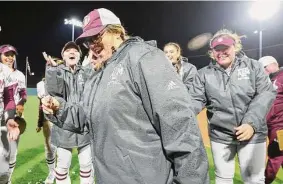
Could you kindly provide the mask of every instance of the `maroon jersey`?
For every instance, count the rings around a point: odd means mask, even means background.
[[[275,134],[276,130],[283,129],[283,69],[281,68],[278,72],[271,74],[270,75],[271,80],[275,89],[277,90],[277,94],[275,99],[269,112],[267,115],[266,119],[269,132],[269,138],[273,139],[275,135],[272,136],[271,134]]]

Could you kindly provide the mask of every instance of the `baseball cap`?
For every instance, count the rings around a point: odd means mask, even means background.
[[[16,56],[18,54],[16,49],[14,49],[16,48],[10,45],[3,45],[1,46],[0,47],[0,52],[1,54],[4,53],[11,51],[15,52]]]
[[[270,56],[266,56],[262,57],[257,61],[261,63],[263,67],[265,67],[269,65],[270,64],[274,63],[278,63],[276,59],[274,57]]]
[[[63,56],[63,52],[69,48],[74,48],[78,50],[81,56],[81,53],[82,55],[80,47],[74,42],[72,41],[70,41],[66,43],[63,48],[61,52],[62,58]]]
[[[229,46],[228,47],[233,45],[235,43],[234,39],[228,36],[225,35],[221,36],[220,36],[216,38],[213,40],[212,39],[211,46],[212,49],[216,47],[221,45],[225,46]]]
[[[112,12],[110,10],[103,8],[98,8],[100,9],[95,9],[85,16],[83,22],[83,33],[76,39],[76,43],[80,43],[82,41],[87,37],[94,36],[100,33],[107,25],[112,24],[117,24],[121,25],[120,19]]]

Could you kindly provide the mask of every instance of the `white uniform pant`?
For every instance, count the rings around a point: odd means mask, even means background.
[[[16,141],[10,141],[10,152],[9,167],[9,181],[11,180],[12,174],[16,165],[16,160],[18,149],[19,142],[20,138],[20,135]]]
[[[69,174],[69,169],[71,165],[72,155],[72,149],[70,148],[64,148],[58,147],[57,150],[57,165],[55,171],[56,179],[56,183],[59,184],[70,184],[71,182]],[[91,150],[90,145],[86,145],[86,146],[78,148],[78,157],[80,168],[80,184],[93,184],[94,182],[94,175],[92,167],[92,163]]]
[[[242,179],[244,184],[265,184],[265,178],[264,173],[265,169],[266,149],[266,142],[261,143],[240,145],[229,145],[215,142],[211,141],[211,148],[214,162],[215,170],[216,180],[215,184],[233,184],[233,180],[235,171],[235,157],[237,154],[239,161],[240,168]]]
[[[53,125],[52,123],[48,121],[44,121],[43,124],[43,133],[44,137],[45,153],[46,162],[49,169],[49,173],[54,173],[55,164],[56,156],[56,148],[55,146],[51,144],[51,129]]]

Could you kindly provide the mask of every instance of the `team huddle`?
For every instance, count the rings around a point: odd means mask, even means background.
[[[92,10],[83,20],[83,33],[73,42],[67,42],[61,52],[62,60],[50,56],[44,52],[43,56],[46,62],[45,78],[37,84],[37,92],[40,103],[37,132],[43,131],[45,139],[45,149],[46,163],[50,171],[44,183],[71,184],[69,173],[73,148],[77,148],[80,171],[80,184],[146,184],[167,184],[171,183],[190,184],[208,184],[210,180],[208,160],[196,117],[206,107],[209,126],[209,135],[215,170],[215,184],[232,184],[235,170],[235,157],[238,156],[242,179],[245,184],[270,184],[275,178],[278,171],[283,165],[283,141],[279,135],[283,130],[282,109],[283,73],[274,57],[266,56],[257,61],[248,57],[242,50],[241,37],[227,29],[221,29],[211,38],[209,54],[211,61],[209,65],[199,70],[182,55],[179,44],[172,42],[167,43],[162,50],[158,49],[155,41],[145,41],[141,38],[128,36],[118,17],[112,12],[103,8]],[[1,120],[0,163],[0,184],[10,184],[13,171],[16,164],[17,147],[20,137],[25,128],[24,107],[27,97],[24,75],[16,69],[16,49],[10,45],[2,45],[0,49],[1,58],[0,69],[0,110]],[[81,45],[89,49],[88,56],[82,61]],[[269,139],[268,152],[268,162],[266,167],[266,141],[267,135]]]

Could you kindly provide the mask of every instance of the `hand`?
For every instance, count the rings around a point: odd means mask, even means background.
[[[54,114],[54,111],[60,110],[59,109],[60,104],[59,103],[54,97],[50,96],[45,96],[47,97],[42,98],[41,103],[42,101],[42,107],[45,114]]]
[[[254,132],[254,130],[252,126],[248,124],[242,124],[241,126],[233,128],[236,130],[236,135],[238,140],[240,141],[244,141],[248,140],[253,136]]]
[[[37,133],[41,131],[41,127],[37,127],[36,130]]]
[[[20,118],[22,115],[24,110],[24,106],[22,105],[17,105],[16,108],[16,113]]]
[[[87,58],[88,62],[91,62],[93,55],[93,54],[92,50],[89,50]]]
[[[7,125],[8,138],[9,140],[13,140],[13,141],[17,140],[20,133],[19,126],[13,119],[9,119],[7,122],[6,127]]]
[[[46,54],[46,52],[41,53],[43,54],[43,56],[45,59],[47,63],[47,65],[56,66],[57,66],[57,64],[51,56]]]

